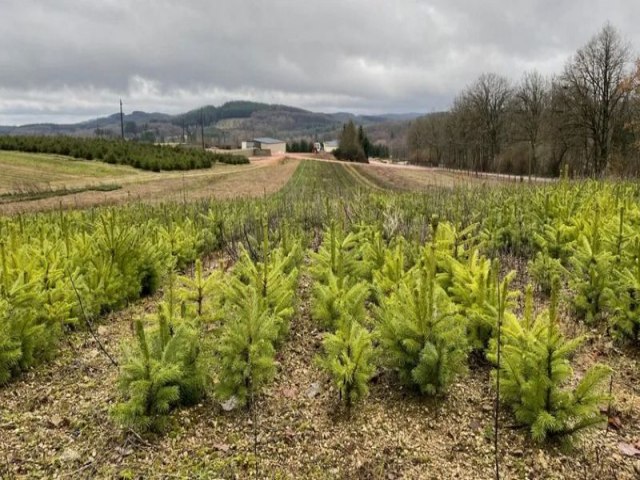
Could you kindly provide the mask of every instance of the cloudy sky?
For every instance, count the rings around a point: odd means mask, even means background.
[[[484,72],[497,72],[516,80],[524,70],[536,69],[548,75],[559,71],[567,58],[609,20],[635,49],[640,51],[640,0],[623,0],[249,0],[0,0],[0,124],[77,121],[115,112],[122,97],[127,111],[138,110],[176,113],[205,104],[219,104],[236,98],[293,105],[317,111],[350,111],[364,113],[431,111],[447,108],[458,91]]]

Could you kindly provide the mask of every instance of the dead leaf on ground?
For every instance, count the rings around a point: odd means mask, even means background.
[[[640,449],[639,449],[635,446],[631,444],[623,442],[618,443],[618,447],[621,453],[626,456],[632,457],[636,457],[640,458]]]

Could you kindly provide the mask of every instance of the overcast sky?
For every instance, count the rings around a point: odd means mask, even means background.
[[[448,108],[457,92],[483,72],[496,72],[517,80],[523,71],[535,68],[546,74],[558,73],[569,56],[610,20],[637,52],[640,47],[640,0],[433,0],[0,0],[0,124],[76,121],[115,112],[122,97],[126,111],[138,110],[176,113],[205,104],[217,105],[229,100],[242,99],[286,104],[318,111],[351,111],[361,113],[432,111]]]

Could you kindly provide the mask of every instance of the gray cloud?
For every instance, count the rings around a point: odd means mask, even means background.
[[[448,107],[456,93],[483,72],[494,71],[516,80],[524,70],[535,68],[548,75],[559,71],[567,58],[609,19],[635,47],[640,44],[636,22],[640,15],[640,2],[633,0],[588,0],[581,2],[549,0],[476,1],[368,0],[186,0],[181,2],[161,0],[0,0],[0,124],[40,121],[71,121],[114,112],[121,96],[128,110],[179,112],[206,103],[218,104],[236,98],[289,104],[321,111],[349,110],[366,113],[389,111],[431,111]]]

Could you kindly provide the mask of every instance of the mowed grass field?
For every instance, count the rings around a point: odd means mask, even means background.
[[[122,179],[126,177],[137,177],[141,172],[129,166],[115,165],[93,161],[78,160],[65,156],[6,151],[0,151],[0,194],[13,193],[13,192],[46,188],[67,188],[83,186],[100,182],[107,183]]]
[[[266,159],[253,162],[248,165],[217,164],[208,169],[165,172],[151,172],[138,170],[129,166],[113,165],[96,161],[78,160],[65,156],[0,151],[0,197],[4,197],[0,205],[0,213],[10,214],[61,208],[80,208],[108,204],[117,204],[136,201],[196,200],[202,198],[229,198],[259,196],[279,190],[288,181],[300,161],[285,159]],[[90,187],[113,186],[111,191],[94,191]],[[61,194],[41,197],[39,193],[55,191]]]

